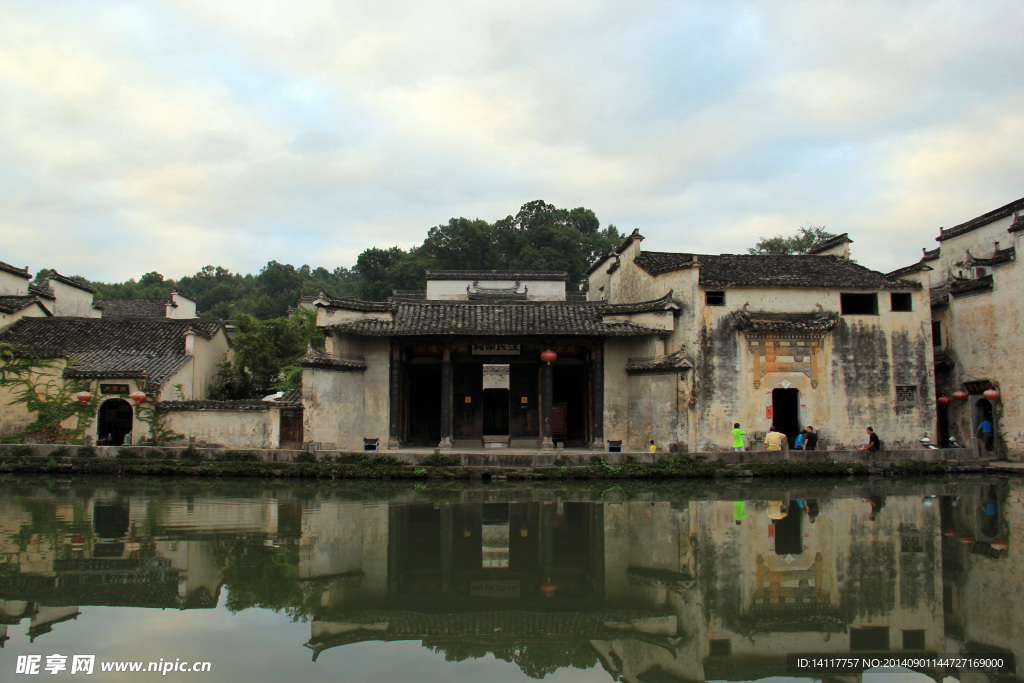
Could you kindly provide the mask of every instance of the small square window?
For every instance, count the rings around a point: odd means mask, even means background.
[[[917,397],[917,385],[896,385],[896,400],[897,404],[912,404],[916,403]]]
[[[841,313],[844,315],[878,315],[878,310],[877,293],[840,293],[840,301]]]
[[[902,630],[903,642],[903,650],[925,650],[925,630]]]
[[[725,306],[725,291],[707,291],[705,294],[705,302],[707,306]]]
[[[891,310],[895,312],[908,312],[912,311],[912,297],[910,293],[895,293],[891,293]]]

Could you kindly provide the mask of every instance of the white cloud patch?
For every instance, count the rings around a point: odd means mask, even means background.
[[[1023,90],[1014,65],[1024,63],[1022,8],[1016,2],[646,2],[532,1],[501,5],[473,2],[283,2],[216,3],[182,0],[146,4],[23,1],[0,8],[0,213],[7,261],[113,281],[156,270],[171,276],[190,274],[207,263],[253,273],[268,261],[347,267],[368,246],[417,245],[430,227],[462,215],[494,220],[539,197],[560,206],[585,206],[626,231],[639,227],[651,249],[740,253],[760,236],[788,233],[808,223],[851,234],[856,258],[872,268],[891,269],[912,261],[942,225],[954,225],[1021,196],[1022,163],[1011,141],[1021,139]]]

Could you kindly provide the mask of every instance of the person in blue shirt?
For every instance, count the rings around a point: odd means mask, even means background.
[[[804,450],[806,435],[804,431],[801,431],[797,436],[794,443],[794,450]]]
[[[987,451],[993,450],[993,445],[994,427],[991,421],[986,418],[979,425],[976,432],[981,438]]]

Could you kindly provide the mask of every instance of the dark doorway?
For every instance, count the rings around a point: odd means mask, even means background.
[[[949,425],[948,408],[939,404],[937,407],[937,416],[938,434],[937,445],[944,448],[949,446],[949,436],[950,438]]]
[[[797,504],[793,503],[788,506],[787,516],[775,521],[775,552],[779,555],[798,555],[802,553],[803,547],[802,520],[802,512]]]
[[[773,422],[777,430],[787,435],[787,436],[791,448],[800,429],[799,412],[799,391],[795,389],[788,389],[781,388],[772,390]]]
[[[116,398],[106,400],[100,407],[98,415],[97,445],[120,445],[131,442],[132,427],[134,414],[131,405],[123,399]]]
[[[280,442],[279,447],[283,449],[298,449],[302,447],[303,439],[303,414],[301,409],[282,409],[280,417]]]
[[[93,526],[97,537],[107,539],[118,539],[126,537],[129,531],[130,513],[129,504],[111,503],[95,503],[93,507]]]
[[[509,389],[483,389],[483,434],[488,435],[509,435]]]
[[[973,423],[974,435],[978,435],[981,439],[982,447],[987,451],[992,451],[994,446],[994,420],[991,402],[985,398],[979,398],[974,405],[974,419]],[[985,432],[978,434],[977,430],[983,421],[987,421],[993,425],[992,432]]]
[[[422,363],[410,362],[406,369],[406,376],[408,401],[406,405],[406,441],[414,445],[435,445],[440,441],[441,421],[441,360],[430,359]]]
[[[587,420],[589,404],[587,398],[587,387],[585,367],[581,362],[573,360],[564,364],[559,363],[553,366],[553,407],[557,413],[553,422],[553,435],[555,439],[576,445],[585,443],[587,438]]]

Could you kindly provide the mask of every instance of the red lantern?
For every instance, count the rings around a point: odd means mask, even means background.
[[[540,355],[541,360],[549,364],[555,361],[558,357],[557,353],[551,350],[544,350]]]
[[[81,391],[76,394],[77,400],[79,400],[80,404],[84,406],[88,404],[93,398],[93,396],[90,392],[86,391]]]
[[[962,390],[958,390],[952,394],[952,398],[960,402],[966,401],[968,397],[968,393]]]
[[[553,597],[558,587],[556,584],[551,583],[550,579],[546,582],[540,585],[540,590],[549,598]]]
[[[991,549],[999,551],[1008,549],[1008,543],[1006,539],[1000,538],[994,538],[990,543]]]
[[[972,544],[975,542],[975,538],[969,534],[964,534],[959,537],[959,542],[962,544]]]
[[[137,390],[129,394],[129,396],[137,405],[141,405],[146,399],[146,393]]]
[[[995,389],[989,389],[982,393],[984,397],[990,401],[994,401],[1000,399],[1000,392]]]
[[[947,527],[943,532],[944,537],[953,538],[958,537],[958,533],[955,528],[951,527]]]
[[[939,396],[937,399],[937,404],[942,407],[947,407],[952,403],[952,399],[947,396]]]

